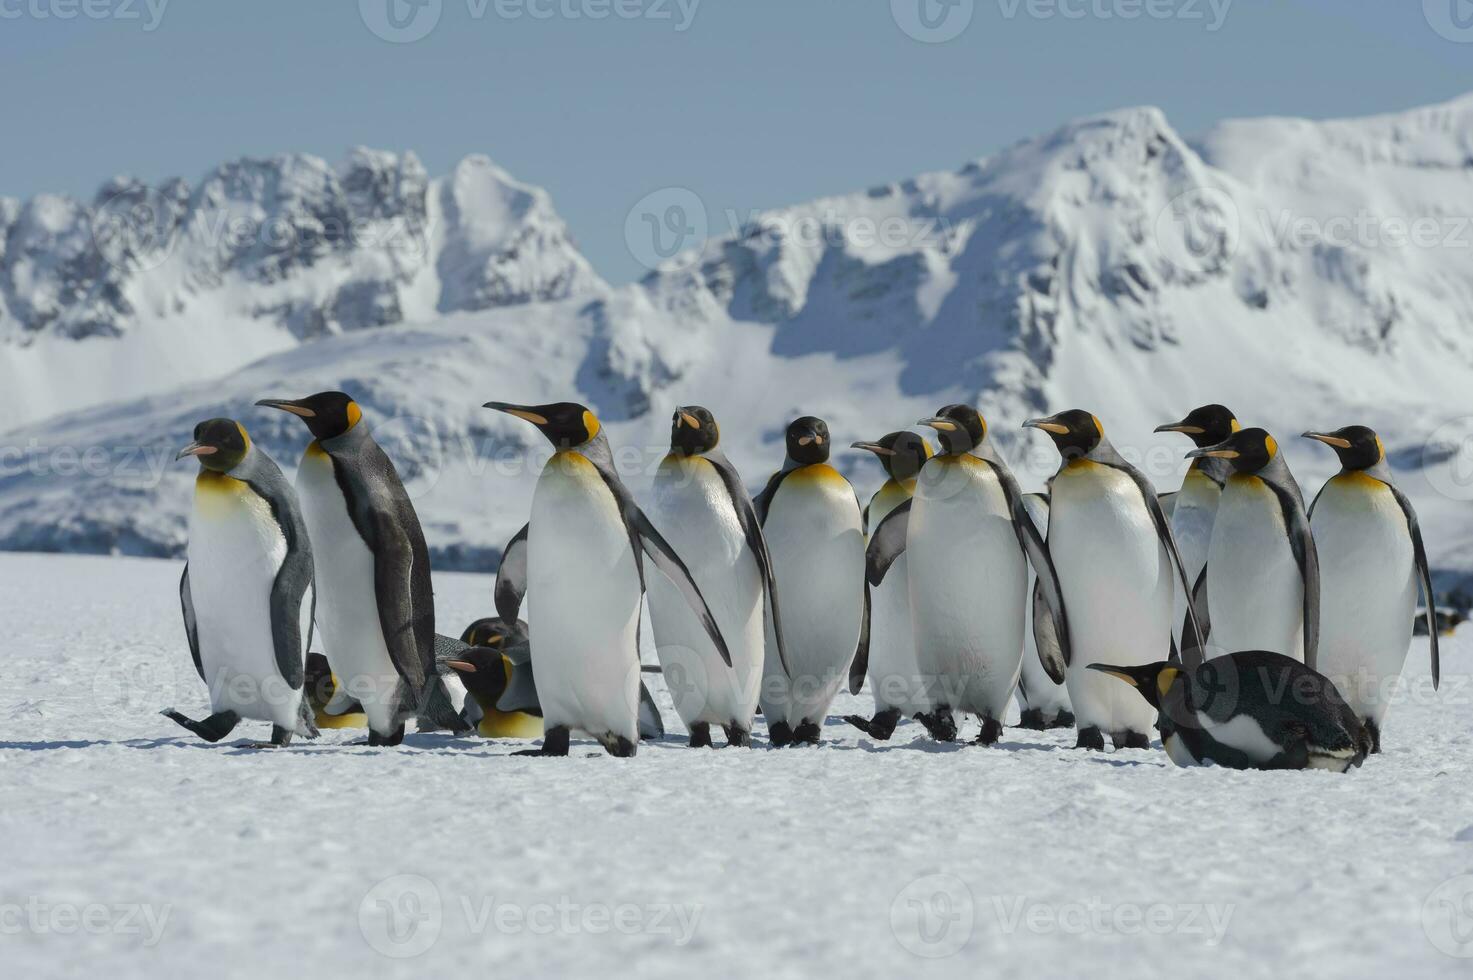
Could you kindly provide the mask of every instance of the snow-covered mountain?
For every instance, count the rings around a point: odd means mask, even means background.
[[[438,298],[419,308],[401,301],[404,327],[315,330],[229,377],[44,420],[4,437],[28,462],[0,471],[0,546],[177,555],[183,547],[188,475],[165,462],[200,417],[235,414],[288,466],[307,441],[299,422],[249,407],[256,398],[342,386],[362,399],[378,432],[409,475],[439,563],[482,567],[525,518],[530,489],[545,448],[531,426],[477,408],[484,400],[584,400],[605,418],[631,484],[642,491],[668,440],[669,413],[678,403],[705,403],[722,419],[725,447],[754,485],[781,462],[781,426],[796,413],[825,415],[841,443],[902,427],[950,400],[979,402],[1025,483],[1038,486],[1058,461],[1042,438],[1016,428],[1026,416],[1075,405],[1096,411],[1114,441],[1167,490],[1179,481],[1185,442],[1150,430],[1212,400],[1277,433],[1308,493],[1336,468],[1329,451],[1293,437],[1303,430],[1360,422],[1379,429],[1427,527],[1429,549],[1446,585],[1472,574],[1473,414],[1464,409],[1473,360],[1473,98],[1394,116],[1326,123],[1273,119],[1225,123],[1196,140],[1183,139],[1157,109],[1128,109],[1078,121],[961,168],[756,216],[741,229],[678,258],[636,286],[606,289],[570,248],[552,211],[539,212],[538,228],[558,228],[557,241],[520,265],[524,281],[564,284],[523,305],[445,302],[444,247],[434,249]],[[57,475],[58,446],[94,450],[94,465]],[[878,475],[871,461],[839,454],[866,494]],[[148,466],[120,462],[133,446],[148,448]]]
[[[226,162],[192,186],[178,178],[153,187],[123,176],[102,185],[91,204],[46,194],[23,203],[0,198],[0,430],[72,409],[164,390],[192,381],[222,376],[260,357],[323,336],[425,320],[446,313],[556,299],[605,287],[575,247],[544,190],[519,183],[482,156],[466,158],[447,177],[431,179],[415,156],[357,149],[335,167],[314,156],[292,155]]]

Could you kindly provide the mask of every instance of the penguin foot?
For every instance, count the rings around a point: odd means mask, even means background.
[[[291,729],[287,729],[276,725],[272,726],[271,747],[285,747],[291,744],[294,733]]]
[[[170,708],[159,713],[168,718],[210,743],[216,743],[230,734],[240,721],[239,715],[232,711],[224,711],[213,714],[201,721],[195,721]]]
[[[918,713],[915,717],[926,729],[932,739],[941,742],[954,742],[957,737],[957,727],[955,718],[948,705],[941,705],[934,711],[930,713]]]
[[[1055,728],[1071,728],[1075,726],[1076,722],[1076,717],[1071,711],[1060,711],[1054,720],[1048,727]]]
[[[818,745],[821,737],[821,730],[817,723],[806,720],[801,722],[793,734],[793,740],[794,744]]]
[[[844,715],[842,719],[878,741],[885,741],[892,737],[901,717],[899,709],[893,708],[878,712],[872,719],[866,719],[860,715]]]
[[[405,731],[405,726],[401,723],[394,732],[388,735],[381,735],[370,728],[367,745],[377,747],[390,747],[399,746],[402,742]]]
[[[768,731],[770,743],[775,747],[781,748],[790,744],[793,739],[793,734],[789,725],[783,720],[770,725]]]
[[[1365,727],[1370,737],[1370,745],[1369,754],[1379,754],[1381,751],[1381,733],[1378,727],[1373,721],[1366,720]]]
[[[1147,734],[1134,731],[1127,731],[1121,740],[1113,740],[1116,748],[1137,749],[1150,749],[1150,740]]]
[[[689,748],[706,748],[713,747],[709,723],[697,723],[691,726],[689,742]]]
[[[734,723],[723,726],[728,747],[750,747],[751,743],[750,732],[738,724]]]
[[[1042,709],[1033,708],[1022,711],[1018,728],[1043,731],[1048,727],[1043,716]]]
[[[1003,730],[1003,726],[998,720],[984,716],[981,720],[981,730],[974,744],[986,746],[994,745],[1001,737]]]
[[[1090,726],[1079,730],[1075,748],[1096,751],[1103,751],[1105,747],[1103,734],[1099,726]]]
[[[563,726],[556,726],[546,729],[541,747],[537,749],[516,751],[513,756],[531,756],[564,757],[569,754],[570,732],[568,728]]]
[[[622,736],[615,736],[611,734],[605,737],[604,745],[609,755],[618,758],[633,758],[637,752],[637,743]]]

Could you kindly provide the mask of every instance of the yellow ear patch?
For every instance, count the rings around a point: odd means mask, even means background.
[[[928,460],[932,458],[933,454],[933,451],[928,441],[922,439],[923,458]]]
[[[583,421],[587,434],[587,439],[591,440],[596,437],[601,429],[601,424],[593,412],[585,409],[583,416]]]
[[[362,411],[356,402],[350,401],[346,408],[346,413],[349,430],[358,423],[362,417]]]
[[[1278,445],[1275,439],[1270,435],[1265,435],[1264,440],[1265,451],[1269,458],[1272,458],[1278,454]]]
[[[245,428],[237,421],[236,425],[246,448],[248,451],[251,445],[251,440]]]
[[[1104,438],[1103,426],[1097,416],[1091,415],[1091,418],[1095,426],[1097,433],[1100,438]]]
[[[979,410],[977,413],[977,419],[980,426],[983,437],[985,437],[987,433],[987,422],[980,412]]]
[[[1241,424],[1236,418],[1230,419],[1230,431],[1235,433],[1241,430]]]
[[[1378,434],[1375,438],[1375,442],[1378,452],[1378,462],[1385,458],[1385,449],[1381,439]]]
[[[1172,666],[1167,666],[1158,673],[1156,680],[1156,684],[1158,696],[1164,698],[1175,680],[1182,672],[1179,668]]]

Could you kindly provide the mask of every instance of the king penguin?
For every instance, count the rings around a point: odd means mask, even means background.
[[[515,621],[522,599],[530,595],[528,621],[545,732],[539,755],[566,756],[572,730],[587,732],[613,756],[628,757],[637,754],[641,686],[638,640],[641,605],[646,583],[643,560],[646,555],[686,600],[726,670],[733,664],[728,646],[705,599],[685,563],[639,507],[615,469],[612,451],[597,415],[575,402],[528,406],[491,401],[484,406],[534,424],[556,449],[538,479],[533,498],[531,520],[508,546],[496,584],[496,609],[504,620]]]
[[[1362,763],[1371,746],[1370,735],[1330,680],[1293,659],[1270,651],[1242,651],[1212,658],[1191,669],[1178,662],[1160,661],[1143,665],[1090,664],[1090,668],[1127,682],[1157,714],[1164,748],[1174,764],[1185,767],[1212,764],[1237,769],[1324,769],[1341,773]]]
[[[368,744],[394,746],[402,741],[406,719],[418,714],[421,728],[445,727],[458,732],[466,729],[449,702],[436,668],[433,600],[428,550],[414,507],[391,460],[372,438],[359,405],[346,394],[332,390],[298,400],[264,399],[256,404],[299,416],[314,437],[299,466],[297,484],[306,525],[318,551],[318,616],[328,660],[340,684],[335,699],[359,701],[369,725]],[[337,713],[338,704],[329,704],[328,713]]]
[[[1089,663],[1110,658],[1134,665],[1152,662],[1170,653],[1174,589],[1189,589],[1162,505],[1148,479],[1115,451],[1096,415],[1077,409],[1023,423],[1048,433],[1063,460],[1052,482],[1048,545],[1057,567],[1069,613],[1074,647],[1066,680],[1078,727],[1077,747],[1101,751],[1107,734],[1117,748],[1147,748],[1154,717],[1148,706],[1115,683],[1088,670]],[[1200,633],[1189,605],[1188,663],[1195,666],[1202,652]]]
[[[1425,602],[1434,689],[1441,681],[1435,597],[1417,516],[1409,499],[1393,484],[1381,440],[1369,427],[1354,425],[1326,433],[1308,432],[1303,436],[1326,444],[1335,451],[1343,468],[1323,486],[1308,514],[1321,565],[1321,651],[1319,669],[1332,680],[1370,732],[1373,752],[1380,752],[1382,723],[1407,655],[1413,628],[1418,585]]]
[[[871,537],[867,557],[869,582],[879,587],[901,553],[906,554],[917,664],[927,687],[925,699],[930,710],[919,718],[937,740],[953,741],[957,734],[955,712],[975,713],[982,722],[977,744],[992,745],[1001,737],[1003,719],[1020,674],[1029,564],[1036,569],[1066,652],[1069,633],[1057,577],[1044,542],[1026,508],[1021,491],[1010,470],[989,443],[985,419],[973,406],[953,404],[919,423],[937,429],[942,451],[922,466],[912,500],[893,509]],[[1051,674],[1062,680],[1064,663],[1048,664]]]
[[[760,702],[772,745],[818,744],[831,701],[850,676],[855,659],[865,657],[860,644],[868,633],[868,598],[864,578],[864,539],[860,506],[851,484],[828,463],[832,446],[827,423],[816,417],[802,417],[791,422],[785,432],[786,458],[783,467],[770,478],[755,504],[770,551],[783,619],[785,664],[775,655],[776,643],[770,641],[765,662]]]
[[[1030,601],[1025,609],[1025,648],[1019,681],[1015,694],[1020,710],[1019,727],[1034,730],[1075,727],[1075,720],[1066,685],[1055,681],[1042,666],[1045,661],[1062,658],[1053,621],[1034,572],[1030,569]],[[1039,531],[1047,541],[1049,511],[1049,495],[1042,493],[1029,493],[1024,496],[1025,506]]]
[[[1209,457],[1200,457],[1191,461],[1180,490],[1175,494],[1170,514],[1170,523],[1188,582],[1195,588],[1206,562],[1211,533],[1224,485],[1231,468],[1226,460]],[[1178,433],[1188,436],[1197,448],[1206,448],[1224,441],[1241,427],[1232,412],[1219,403],[1197,407],[1179,422],[1159,426],[1153,431]],[[1180,651],[1186,619],[1186,606],[1191,597],[1189,592],[1177,589],[1173,615],[1173,640]]]
[[[654,479],[651,518],[675,550],[685,558],[692,577],[710,603],[718,627],[730,646],[731,668],[722,663],[705,630],[677,588],[662,579],[651,581],[648,596],[656,649],[675,708],[690,732],[690,747],[711,747],[711,725],[723,728],[728,746],[748,746],[761,686],[766,638],[765,615],[780,620],[767,544],[752,501],[735,468],[719,449],[720,427],[711,412],[702,406],[687,406],[674,411],[669,453],[661,460]],[[781,658],[782,629],[775,630]]]
[[[318,733],[304,689],[304,665],[311,638],[314,558],[296,496],[273,460],[253,444],[245,429],[232,419],[211,419],[196,426],[193,441],[178,453],[177,459],[196,458],[200,465],[189,524],[187,563],[180,582],[182,613],[193,662],[209,692],[212,715],[196,722],[170,708],[161,713],[211,743],[226,737],[242,719],[268,721],[272,724],[271,746],[286,746],[295,734],[314,738]]]
[[[1300,490],[1274,438],[1262,428],[1241,429],[1220,444],[1191,451],[1187,457],[1229,460],[1232,470],[1226,482],[1209,543],[1208,560],[1194,598],[1214,651],[1267,650],[1296,658],[1314,670],[1319,643],[1320,579],[1318,556]]]
[[[912,717],[927,710],[915,649],[906,556],[899,557],[884,583],[873,590],[867,676],[876,711],[870,720],[858,715],[845,715],[845,720],[877,740],[889,740],[901,719]],[[870,532],[892,512],[912,498],[920,469],[932,456],[931,447],[922,436],[907,430],[887,434],[875,442],[855,442],[851,448],[872,452],[879,459],[887,478],[865,508],[863,516],[866,533]],[[851,678],[851,691],[856,691],[863,678]]]

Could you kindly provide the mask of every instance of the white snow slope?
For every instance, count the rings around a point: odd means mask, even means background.
[[[167,462],[199,419],[237,415],[289,469],[308,440],[297,421],[250,407],[257,398],[342,387],[359,397],[391,453],[411,475],[438,568],[491,568],[500,545],[525,521],[533,478],[547,449],[529,425],[479,409],[484,400],[586,402],[606,420],[630,484],[642,492],[667,442],[670,411],[681,403],[707,404],[723,423],[724,446],[754,487],[782,462],[781,428],[796,414],[824,415],[841,445],[903,427],[950,401],[977,401],[1028,488],[1039,488],[1058,460],[1044,438],[1017,430],[1024,417],[1072,406],[1096,411],[1114,442],[1165,490],[1179,485],[1186,440],[1150,432],[1202,402],[1220,401],[1276,434],[1309,495],[1337,468],[1332,452],[1297,438],[1301,431],[1367,423],[1383,434],[1398,478],[1419,509],[1441,588],[1473,578],[1473,437],[1466,396],[1473,374],[1473,97],[1396,116],[1326,123],[1271,119],[1224,124],[1193,143],[1180,137],[1157,109],[1129,109],[1081,120],[953,171],[767,213],[637,285],[614,290],[580,272],[576,289],[509,292],[533,302],[444,304],[434,309],[403,303],[404,324],[320,332],[228,375],[40,420],[0,435],[0,548],[181,555],[189,468]],[[551,283],[581,260],[560,235],[549,252],[508,250],[526,280]],[[469,227],[502,227],[500,207],[468,207]],[[845,472],[870,480],[874,464],[840,452]],[[561,228],[542,192],[526,191],[544,205],[534,228]],[[104,337],[68,343],[77,351],[106,350]],[[0,345],[0,371],[25,352]]]
[[[890,743],[875,744],[833,718],[821,749],[687,750],[662,687],[669,737],[620,762],[581,741],[567,760],[509,758],[522,744],[410,734],[399,750],[344,746],[362,732],[337,731],[281,751],[250,751],[259,724],[209,747],[155,713],[168,703],[195,715],[206,709],[178,621],[176,561],[0,555],[0,613],[8,627],[0,701],[0,955],[7,976],[380,976],[903,977],[926,971],[952,976],[1225,977],[1467,977],[1473,941],[1473,880],[1473,722],[1467,633],[1445,646],[1443,691],[1431,694],[1422,641],[1411,651],[1408,692],[1388,715],[1385,752],[1349,774],[1173,769],[1159,748],[1090,754],[1069,750],[1073,734],[1008,730],[998,748],[933,745],[907,722]],[[492,581],[483,576],[439,574],[436,611],[446,632],[487,611]],[[835,711],[871,710],[868,697],[843,697]]]

